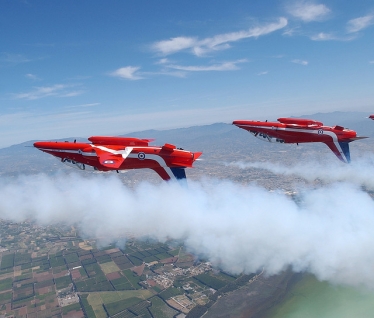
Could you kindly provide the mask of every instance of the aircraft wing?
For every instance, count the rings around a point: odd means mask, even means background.
[[[103,150],[99,148],[94,148],[95,151],[99,160],[100,164],[106,167],[114,170],[119,169],[119,168],[124,161],[126,159],[120,154],[113,154],[109,152]]]
[[[345,163],[349,163],[350,161],[350,157],[349,142],[335,142],[331,141],[329,142],[325,142],[325,143],[338,158],[340,160]]]

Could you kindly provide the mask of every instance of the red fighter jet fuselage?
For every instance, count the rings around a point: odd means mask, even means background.
[[[87,139],[92,143],[45,141],[35,142],[33,146],[60,159],[64,163],[82,170],[87,170],[92,167],[93,170],[104,171],[136,169],[148,168],[154,170],[163,180],[178,179],[182,179],[186,178],[184,169],[188,167],[192,167],[193,162],[199,158],[202,152],[191,152],[176,148],[174,145],[166,144],[161,147],[147,145],[153,139],[143,139],[123,137],[110,137],[94,136]]]
[[[233,124],[252,133],[254,136],[266,141],[284,143],[296,143],[321,142],[326,144],[342,162],[350,162],[349,142],[367,137],[357,137],[356,132],[337,125],[333,127],[324,126],[322,122],[309,119],[287,118],[279,118],[277,122],[238,120],[233,122]]]

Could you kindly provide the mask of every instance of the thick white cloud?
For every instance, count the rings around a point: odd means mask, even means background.
[[[354,33],[359,31],[368,27],[374,23],[374,15],[369,15],[365,16],[353,19],[348,21],[347,26],[347,32],[350,33]]]
[[[163,183],[152,185],[144,183],[133,189],[126,188],[115,176],[92,175],[84,178],[76,174],[49,176],[43,175],[23,176],[16,179],[0,179],[0,215],[2,219],[18,222],[31,219],[42,225],[74,224],[86,238],[98,238],[104,244],[123,238],[127,233],[136,238],[149,237],[162,241],[173,239],[183,241],[189,250],[227,271],[234,273],[248,273],[263,269],[269,274],[276,274],[290,266],[297,271],[309,271],[320,279],[340,284],[374,287],[372,267],[374,260],[374,238],[372,234],[374,226],[374,204],[370,196],[358,187],[346,184],[333,184],[319,189],[305,190],[299,196],[301,207],[285,194],[270,192],[257,186],[243,186],[226,181],[210,180],[203,182],[189,182],[188,188],[175,183]]]
[[[275,163],[253,162],[249,163],[239,162],[229,164],[243,169],[252,168],[256,168],[269,171],[275,174],[300,177],[310,182],[317,180],[323,181],[324,183],[343,182],[349,182],[358,186],[363,186],[370,190],[374,190],[374,178],[372,177],[374,174],[374,155],[368,155],[360,158],[356,158],[354,162],[351,162],[349,165],[333,161],[333,164],[323,164],[319,162],[313,162],[305,163],[301,162],[292,166],[283,165]]]
[[[169,40],[165,40],[157,42],[152,45],[153,50],[164,55],[170,55],[181,51],[188,50],[196,56],[200,56],[215,50],[221,50],[229,48],[231,42],[235,42],[246,38],[257,37],[268,34],[283,28],[287,25],[287,19],[282,17],[276,22],[240,31],[222,34],[200,40],[195,37],[176,37]]]
[[[287,11],[293,16],[304,21],[304,22],[319,21],[324,18],[325,18],[328,13],[330,13],[331,10],[323,4],[317,4],[312,2],[306,1],[297,1],[287,6]]]

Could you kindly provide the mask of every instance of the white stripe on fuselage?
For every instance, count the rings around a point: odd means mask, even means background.
[[[97,148],[103,151],[108,152],[115,155],[122,155],[122,156],[125,160],[131,152],[134,148],[135,147],[127,147],[123,150],[115,150],[102,146],[90,145],[94,148]]]
[[[325,131],[322,127],[310,130],[308,129],[292,128],[271,126],[274,128],[272,128],[268,126],[263,126],[243,125],[237,125],[249,128],[258,128],[268,130],[273,130],[275,131],[280,130],[294,132],[299,132],[312,134],[321,135],[317,132],[321,130],[323,131],[323,135],[327,135],[331,137],[332,141],[335,145],[341,156],[345,162],[349,162],[348,161],[338,141],[338,137],[337,136],[334,132],[326,130]]]

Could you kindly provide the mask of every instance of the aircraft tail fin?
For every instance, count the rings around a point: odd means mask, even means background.
[[[194,153],[193,154],[193,158],[194,162],[195,160],[199,160],[199,157],[204,153],[200,152],[196,152]]]
[[[349,141],[340,142],[336,142],[330,141],[332,142],[325,142],[325,143],[333,152],[338,158],[340,160],[345,163],[349,163],[351,161],[350,154],[349,145]]]
[[[177,180],[186,179],[186,175],[185,170],[184,168],[170,168],[172,172]]]
[[[186,180],[185,168],[178,168],[172,167],[174,168],[164,167],[154,167],[156,168],[152,168],[162,179],[167,181],[170,180]]]
[[[339,144],[342,150],[347,162],[349,163],[351,160],[350,156],[349,143],[347,142],[339,142]]]

